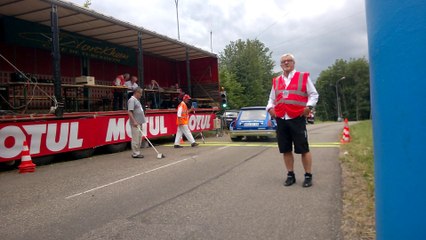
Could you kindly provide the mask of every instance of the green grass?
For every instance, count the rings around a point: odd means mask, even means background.
[[[343,150],[348,153],[344,155],[342,160],[347,163],[350,169],[361,175],[365,180],[368,184],[368,190],[370,196],[374,195],[374,161],[373,152],[372,129],[372,124],[370,120],[368,121],[362,121],[350,127],[350,133],[352,139],[350,143],[343,146]]]
[[[342,231],[346,239],[365,239],[372,240],[376,238],[375,229],[375,212],[374,179],[374,171],[372,129],[371,121],[362,121],[350,126],[350,134],[352,139],[350,143],[343,145],[341,149],[343,153],[340,158],[342,162],[343,188],[343,206]]]

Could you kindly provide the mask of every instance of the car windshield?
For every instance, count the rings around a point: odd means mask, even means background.
[[[239,112],[225,112],[225,116],[228,117],[237,117],[238,113]]]
[[[245,120],[259,120],[264,121],[266,117],[266,110],[259,109],[257,110],[243,110],[240,117],[240,120],[244,121]]]

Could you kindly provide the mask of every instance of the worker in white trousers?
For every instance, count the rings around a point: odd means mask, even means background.
[[[180,141],[183,133],[187,139],[191,144],[191,147],[195,147],[199,145],[200,144],[196,143],[194,138],[188,126],[189,118],[189,112],[193,110],[192,107],[189,111],[187,105],[190,102],[191,98],[188,94],[185,94],[182,101],[179,105],[177,111],[177,131],[174,144],[174,148],[182,148],[181,144],[180,146]]]

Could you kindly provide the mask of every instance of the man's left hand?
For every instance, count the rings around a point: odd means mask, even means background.
[[[311,112],[310,108],[308,107],[307,106],[304,110],[302,115],[306,117],[308,117],[310,112]]]

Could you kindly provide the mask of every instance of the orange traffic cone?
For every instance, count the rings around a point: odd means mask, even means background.
[[[29,152],[29,148],[26,141],[24,139],[23,145],[23,149],[21,155],[21,163],[18,167],[19,169],[19,173],[21,173],[34,172],[35,170],[36,165],[33,163]]]
[[[348,121],[347,117],[346,119],[345,117],[344,123],[344,127],[342,136],[341,141],[341,143],[346,144],[344,143],[349,143],[351,141],[350,132]]]

